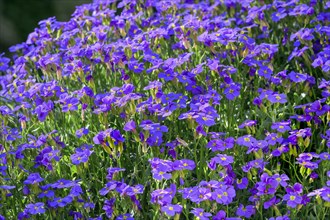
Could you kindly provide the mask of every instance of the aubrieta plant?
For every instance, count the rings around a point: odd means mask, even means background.
[[[78,6],[68,22],[59,22],[53,17],[42,21],[23,43],[10,47],[11,59],[0,54],[0,219],[139,219],[144,220],[171,219],[178,220],[267,219],[271,220],[290,219],[330,219],[330,11],[330,2],[325,0],[258,1],[254,0],[95,0],[90,4]]]

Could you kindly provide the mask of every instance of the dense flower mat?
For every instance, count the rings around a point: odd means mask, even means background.
[[[330,168],[329,159],[330,137],[330,80],[330,47],[329,43],[330,29],[330,2],[312,0],[272,1],[234,0],[215,0],[196,2],[189,0],[158,0],[134,1],[96,0],[92,3],[78,6],[69,22],[59,22],[52,18],[42,21],[24,43],[11,47],[12,59],[0,55],[0,115],[1,119],[0,134],[0,219],[215,219],[330,219]]]

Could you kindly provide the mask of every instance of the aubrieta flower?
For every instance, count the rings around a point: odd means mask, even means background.
[[[250,147],[256,142],[256,139],[250,135],[247,135],[237,138],[236,143],[243,146]]]
[[[53,148],[49,146],[41,150],[41,151],[35,159],[35,167],[38,167],[42,165],[46,167],[48,170],[52,170],[53,166],[52,165],[52,160],[59,161],[60,159],[60,157],[58,155],[60,151],[58,150],[53,150]]]
[[[231,137],[229,137],[224,140],[218,139],[214,139],[208,142],[209,143],[205,146],[212,149],[211,150],[214,152],[219,151],[225,151],[225,150],[233,148],[235,143],[235,139]]]
[[[33,215],[46,213],[44,212],[46,211],[44,207],[45,207],[44,203],[40,202],[34,204],[30,204],[26,205],[26,207],[25,211]]]
[[[76,185],[77,185],[76,181],[74,181],[63,179],[61,179],[56,182],[52,184],[51,185],[52,188],[55,189],[70,188]]]
[[[281,200],[277,198],[276,197],[275,195],[274,197],[273,197],[267,201],[264,202],[264,209],[268,209],[273,206],[274,206],[280,202]]]
[[[276,191],[279,184],[277,180],[272,176],[269,176],[267,173],[263,173],[260,178],[261,180],[261,181],[256,183],[255,188],[259,191],[255,194],[259,196],[266,195],[271,195],[275,194]]]
[[[80,138],[83,136],[88,134],[89,132],[90,131],[86,128],[80,128],[82,129],[78,129],[75,134],[76,134],[77,137]]]
[[[102,209],[105,211],[107,217],[110,218],[112,217],[114,209],[113,211],[113,208],[115,204],[116,199],[114,198],[112,198],[108,200],[105,200],[104,204]]]
[[[190,191],[189,199],[193,202],[198,204],[202,202],[210,199],[212,195],[211,190],[209,188],[201,187],[196,187],[191,193]]]
[[[272,13],[271,17],[274,22],[279,22],[279,21],[287,16],[286,9],[284,8],[278,8],[278,10],[276,12]]]
[[[17,188],[15,187],[17,186],[4,185],[0,185],[0,188],[2,189],[9,190]]]
[[[128,62],[128,66],[129,70],[133,71],[135,73],[142,73],[140,72],[144,71],[144,64],[142,63],[140,63],[136,60],[132,60]]]
[[[134,131],[136,129],[136,125],[135,121],[131,120],[132,121],[129,121],[125,124],[123,129],[126,131]]]
[[[209,220],[209,217],[213,216],[211,215],[213,214],[204,211],[204,209],[200,208],[195,208],[191,211],[192,215],[193,213],[195,217],[201,220]]]
[[[227,99],[230,100],[231,100],[235,99],[238,95],[239,97],[240,91],[241,86],[238,84],[233,83],[229,85],[228,86],[224,91],[224,95],[225,94]]]
[[[234,162],[234,157],[223,154],[218,154],[217,156],[212,158],[210,162],[210,164],[220,164],[222,166],[226,166]]]
[[[238,189],[244,189],[248,186],[249,180],[248,182],[248,178],[244,177],[241,179],[237,179],[236,181],[236,185]]]
[[[280,103],[282,104],[287,102],[287,98],[286,94],[275,94],[277,93],[270,95],[268,98],[268,100],[272,103]]]
[[[172,174],[167,172],[171,172],[172,170],[172,169],[165,165],[161,164],[157,166],[157,168],[152,170],[153,178],[157,180],[168,179],[170,179],[172,176]]]
[[[40,188],[42,191],[38,196],[38,198],[45,198],[43,197],[51,198],[55,196],[55,192],[53,190],[49,190],[50,184],[48,184],[44,186],[40,186]]]
[[[74,155],[73,153],[70,157],[72,164],[77,165],[79,165],[81,163],[86,163],[88,161],[89,157],[92,153],[93,151],[88,150],[90,149],[86,149],[83,151],[77,151]]]
[[[267,79],[270,79],[273,73],[273,72],[269,67],[265,66],[261,66],[259,70],[258,71],[259,76],[261,76]]]
[[[12,59],[0,55],[0,109],[0,140],[0,172],[3,182],[0,189],[3,194],[1,209],[10,211],[11,201],[6,198],[14,195],[24,202],[15,204],[20,213],[8,212],[6,218],[31,219],[34,215],[44,213],[71,219],[134,219],[133,214],[158,218],[183,218],[181,211],[190,218],[214,220],[270,217],[274,214],[273,220],[300,218],[315,204],[329,202],[330,173],[317,172],[316,168],[324,168],[330,156],[324,146],[330,148],[330,131],[323,128],[329,126],[330,81],[320,78],[329,76],[330,68],[329,24],[330,14],[325,10],[330,8],[330,2],[313,0],[263,1],[248,0],[198,1],[191,0],[177,1],[94,0],[92,4],[78,6],[68,22],[58,22],[54,17],[41,21],[25,42],[11,47]],[[306,187],[300,184],[288,185],[290,181],[297,181],[298,175],[289,176],[299,167],[301,175],[312,183],[309,195],[302,194]],[[95,191],[92,183],[98,175],[103,188]],[[53,127],[62,129],[58,134],[41,132]],[[295,163],[279,165],[287,157],[295,157]],[[77,166],[78,173],[62,172],[70,170],[70,162]],[[234,203],[237,189],[240,194],[240,202]],[[93,163],[87,163],[94,149]],[[104,169],[98,169],[112,164],[103,176]],[[22,191],[21,195],[13,192],[14,187]],[[99,147],[81,143],[91,141]],[[81,162],[90,167],[82,171]],[[255,136],[247,135],[236,126]],[[150,196],[150,201],[138,202]],[[226,217],[236,212],[236,218]],[[226,127],[226,134],[218,131]],[[180,185],[178,198],[176,184]],[[94,204],[90,199],[102,201]],[[242,102],[232,102],[240,97]],[[98,193],[103,198],[99,198],[92,193]],[[227,213],[221,209],[227,205]],[[149,158],[150,167],[145,165]],[[302,208],[299,212],[290,210]],[[177,136],[184,137],[187,143]]]
[[[216,202],[220,204],[226,205],[231,204],[236,195],[236,191],[235,191],[234,187],[230,186],[223,186],[219,188],[214,190],[214,192],[212,192],[212,199],[216,201]]]
[[[317,158],[320,156],[316,154],[307,153],[303,153],[301,154],[300,154],[298,158],[295,159],[298,161],[297,163],[306,168],[308,168],[312,170],[313,170],[318,168],[318,163],[316,162],[312,162],[313,157]]]
[[[172,166],[173,168],[173,170],[191,170],[195,169],[196,166],[194,161],[186,159],[182,159],[184,160],[178,160],[174,161]]]
[[[287,131],[290,131],[291,129],[290,125],[291,121],[289,120],[287,121],[277,122],[273,123],[271,127],[272,129],[277,131],[278,132],[283,133]]]
[[[323,200],[327,202],[330,202],[330,187],[324,187],[322,190],[320,195]]]
[[[119,172],[125,171],[125,169],[123,168],[113,167],[111,167],[107,169],[107,173],[108,173],[106,177],[108,180],[113,180],[115,174]]]
[[[247,218],[251,218],[252,215],[254,215],[256,210],[255,210],[254,206],[250,205],[248,205],[245,207],[244,205],[240,204],[236,211],[236,215],[241,216]]]
[[[273,178],[275,178],[282,187],[286,187],[288,185],[287,182],[288,180],[289,182],[289,178],[286,174],[278,175],[280,174],[275,174],[274,173]]]
[[[73,97],[69,98],[66,98],[64,102],[66,103],[62,106],[62,112],[74,111],[78,110],[78,108],[79,100],[77,98]]]
[[[35,184],[43,181],[44,180],[40,175],[39,173],[31,173],[28,177],[23,183],[26,184]]]
[[[176,186],[175,184],[171,184],[170,187],[163,190],[159,189],[160,190],[156,190],[151,193],[151,203],[155,204],[156,203],[162,206],[169,204],[172,204],[172,201],[175,196],[176,192]]]
[[[298,83],[303,82],[307,79],[307,75],[299,73],[297,73],[293,71],[291,71],[288,75],[289,79],[293,82]]]
[[[283,138],[277,134],[275,133],[268,133],[265,135],[267,135],[265,139],[265,141],[267,141],[270,146],[274,146],[276,143],[281,144],[283,140]]]
[[[296,206],[301,204],[302,200],[302,197],[297,193],[292,192],[290,193],[289,193],[283,196],[283,200],[286,201],[287,201],[287,206],[291,207],[292,208],[296,208]]]
[[[214,125],[215,125],[215,121],[213,117],[209,115],[202,113],[198,114],[198,115],[196,119],[196,122],[201,126],[209,126],[207,127]]]
[[[104,196],[105,195],[109,193],[109,192],[114,190],[117,189],[121,188],[119,187],[123,185],[122,182],[110,180],[106,183],[106,186],[100,190],[99,191],[100,195]]]
[[[120,215],[116,217],[116,220],[134,220],[133,216],[131,215],[133,214],[127,213],[126,214]]]
[[[53,102],[50,99],[48,102],[44,102],[36,107],[34,112],[35,112],[36,115],[37,113],[38,118],[41,122],[45,121],[45,120],[49,113],[53,110],[54,106]]]
[[[1,72],[5,72],[9,67],[9,65],[10,59],[6,57],[4,57],[4,53],[1,53],[0,56],[0,70]]]
[[[268,162],[266,162],[261,158],[262,159],[258,159],[250,161],[246,164],[247,165],[242,166],[242,170],[245,172],[249,172],[252,168],[256,168],[262,170],[263,170],[267,163],[268,165]]]
[[[165,214],[169,216],[173,216],[177,213],[181,213],[182,211],[182,207],[183,206],[179,205],[168,204],[166,205],[162,207],[161,206],[161,211],[165,213],[167,213]]]
[[[99,132],[96,136],[94,136],[93,140],[95,144],[102,144],[106,143],[108,137],[110,137],[112,140],[120,142],[124,142],[125,140],[125,139],[121,134],[119,130],[113,129],[111,128],[104,131]]]
[[[241,128],[255,126],[257,123],[257,121],[255,120],[248,120],[244,121],[240,126],[239,124],[238,128],[243,129]]]

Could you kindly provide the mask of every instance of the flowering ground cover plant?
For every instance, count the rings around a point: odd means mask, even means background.
[[[78,6],[68,22],[58,22],[54,17],[41,21],[25,42],[11,47],[12,59],[0,54],[0,118],[0,219],[211,219],[215,220],[230,219],[330,219],[330,106],[330,41],[330,2],[311,0],[272,1],[234,0],[207,0],[203,1],[181,0],[138,1],[94,0],[94,3]]]

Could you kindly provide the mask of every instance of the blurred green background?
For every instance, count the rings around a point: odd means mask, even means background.
[[[0,53],[4,52],[8,55],[8,48],[13,45],[23,42],[25,42],[29,33],[33,32],[36,27],[38,27],[38,22],[47,18],[55,16],[58,21],[68,21],[74,11],[76,6],[92,2],[92,0],[0,0]]]

